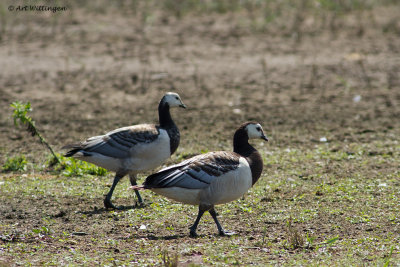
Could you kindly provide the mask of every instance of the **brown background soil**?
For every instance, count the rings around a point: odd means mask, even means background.
[[[399,97],[400,47],[398,23],[391,31],[384,32],[385,27],[398,17],[398,8],[378,8],[372,13],[373,19],[362,17],[363,31],[361,37],[351,17],[343,21],[339,32],[335,33],[322,29],[312,34],[304,34],[300,41],[296,38],[272,33],[253,32],[239,25],[241,15],[223,15],[180,19],[141,26],[140,17],[110,13],[99,15],[77,9],[70,16],[62,15],[52,25],[41,16],[31,15],[24,25],[24,14],[17,14],[14,25],[8,25],[7,34],[2,36],[0,55],[1,72],[0,77],[1,150],[5,156],[21,153],[34,153],[37,160],[43,153],[42,146],[19,129],[12,126],[10,103],[16,100],[30,101],[34,110],[31,114],[40,129],[55,148],[60,148],[63,144],[133,123],[157,122],[157,103],[165,91],[177,91],[189,108],[186,112],[174,111],[173,115],[184,136],[196,136],[200,146],[215,149],[217,144],[213,140],[226,141],[239,123],[250,119],[260,121],[273,140],[274,146],[311,142],[321,134],[327,132],[334,138],[343,140],[355,133],[370,130],[379,133],[396,129],[399,125]],[[192,146],[193,138],[182,138],[182,146],[186,148]],[[352,100],[358,94],[362,100],[357,103]],[[241,109],[237,115],[234,109]]]
[[[178,152],[198,153],[203,149],[214,150],[231,149],[231,137],[236,126],[247,120],[259,120],[270,139],[268,146],[284,149],[289,147],[312,148],[321,136],[345,146],[347,142],[372,142],[383,139],[398,140],[400,132],[400,43],[399,6],[379,7],[359,15],[344,15],[334,30],[320,22],[304,19],[298,32],[293,32],[292,18],[279,29],[253,30],[241,22],[249,15],[243,13],[201,16],[184,16],[179,19],[172,16],[160,15],[150,23],[144,24],[141,14],[127,14],[115,8],[99,13],[75,6],[71,12],[57,16],[37,14],[7,14],[6,34],[1,34],[0,49],[0,165],[4,164],[7,157],[23,154],[34,164],[43,163],[48,155],[46,149],[22,129],[13,126],[10,103],[16,100],[31,102],[33,109],[32,115],[39,129],[59,153],[63,145],[106,132],[115,128],[143,122],[157,123],[157,105],[162,95],[168,91],[178,92],[189,109],[172,111],[174,120],[181,130],[182,141]],[[51,204],[52,200],[38,197],[33,209],[24,214],[23,207],[29,205],[31,200],[25,199],[3,204],[2,209],[8,220],[24,219],[31,221],[31,226],[40,225],[41,216],[48,214],[56,218],[63,217],[64,230],[72,229],[71,223],[78,214],[58,214],[59,208]],[[91,211],[93,207],[101,208],[103,195],[92,199],[64,199],[62,211],[73,207],[90,213],[93,222],[108,215]],[[103,224],[103,231],[118,235],[121,225]],[[270,225],[279,232],[283,226]],[[186,228],[177,233],[186,236]],[[353,99],[361,96],[359,103]],[[322,220],[340,219],[326,217]],[[247,231],[239,227],[239,233]]]

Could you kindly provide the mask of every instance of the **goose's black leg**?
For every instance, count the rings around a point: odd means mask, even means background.
[[[113,192],[116,186],[120,180],[124,175],[121,175],[117,173],[114,178],[113,183],[105,199],[104,200],[104,204],[105,208],[120,209],[122,208],[117,207],[112,204],[111,199]]]
[[[198,215],[193,225],[189,228],[190,230],[190,236],[193,237],[197,237],[197,235],[196,230],[202,216],[203,216],[204,212],[208,210],[210,208],[207,206],[203,205],[199,205],[199,210]]]
[[[129,175],[130,179],[130,182],[132,186],[138,185],[137,184],[136,179],[136,175],[131,174]],[[143,204],[143,200],[138,190],[134,189],[136,190],[134,190],[136,195],[138,199],[139,204]]]
[[[217,215],[215,210],[213,206],[209,211],[209,212],[214,220],[216,224],[218,229],[219,235],[223,236],[228,235],[232,235],[236,233],[232,232],[228,232],[223,229],[217,218]]]

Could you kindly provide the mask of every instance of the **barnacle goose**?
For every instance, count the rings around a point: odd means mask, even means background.
[[[95,164],[108,170],[116,173],[113,183],[104,201],[105,208],[121,209],[121,207],[117,207],[112,204],[111,199],[114,190],[119,181],[126,175],[129,174],[131,185],[136,185],[137,174],[158,167],[176,151],[180,141],[180,134],[178,129],[171,117],[170,108],[175,107],[179,107],[186,108],[178,94],[170,92],[164,95],[161,100],[158,107],[159,119],[159,125],[147,124],[142,124],[120,128],[107,133],[105,135],[93,136],[82,142],[68,145],[62,148],[70,150],[64,155],[67,157],[72,157]],[[144,203],[138,191],[135,190],[139,203]]]
[[[185,204],[198,205],[199,209],[197,218],[194,223],[190,228],[190,236],[195,237],[197,227],[202,216],[208,210],[217,225],[219,235],[228,235],[232,234],[224,230],[218,220],[214,205],[223,204],[237,199],[247,192],[257,181],[262,173],[263,163],[260,153],[252,146],[248,142],[249,139],[254,139],[259,138],[268,141],[260,124],[255,122],[248,122],[243,124],[236,130],[233,140],[233,152],[223,151],[211,152],[193,157],[175,165],[163,169],[158,172],[147,177],[142,186],[133,186],[132,189],[149,189],[159,194],[171,199]]]

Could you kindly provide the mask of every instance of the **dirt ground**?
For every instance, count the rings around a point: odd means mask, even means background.
[[[289,148],[312,149],[324,137],[341,149],[353,141],[365,144],[387,140],[398,141],[400,130],[400,11],[399,5],[375,8],[358,16],[344,16],[334,31],[321,25],[314,33],[315,22],[304,19],[300,32],[292,32],[288,29],[259,31],[243,26],[240,13],[202,16],[164,17],[144,24],[141,17],[123,13],[113,9],[102,13],[91,12],[79,7],[61,15],[23,14],[7,14],[7,23],[0,40],[0,166],[9,158],[23,153],[32,164],[43,164],[48,156],[46,149],[22,129],[13,126],[10,103],[16,100],[31,102],[33,109],[31,113],[39,129],[59,154],[63,145],[127,125],[145,122],[157,123],[157,104],[164,92],[171,91],[179,93],[188,110],[172,110],[172,115],[181,132],[182,139],[178,153],[195,154],[203,150],[231,149],[231,138],[235,127],[248,119],[261,122],[271,141],[261,149],[267,151],[269,146],[282,151]],[[123,240],[127,238],[122,231],[129,225],[113,223],[119,218],[102,210],[103,195],[94,195],[91,199],[57,197],[57,203],[47,197],[2,199],[0,220],[3,225],[20,224],[14,227],[22,231],[40,226],[44,215],[50,216],[59,226],[54,226],[55,232],[86,230],[90,232],[99,229]],[[187,229],[176,229],[174,238],[193,245],[196,241],[186,238]],[[39,174],[45,179],[63,179],[43,171],[29,170],[28,178]],[[75,247],[90,251],[90,247],[83,236],[77,236]],[[400,162],[378,166],[382,172],[395,172]],[[283,235],[284,225],[271,223],[270,228]],[[111,182],[111,175],[92,181],[103,185]],[[340,217],[322,217],[318,225],[335,220],[339,223]],[[353,229],[350,225],[348,235],[356,236],[365,228]],[[244,225],[237,225],[237,232],[244,235],[249,231]],[[115,198],[120,204],[129,204],[133,199]],[[52,245],[46,252],[55,254],[60,248]],[[150,240],[159,238],[155,232],[144,238]],[[11,173],[2,173],[3,179],[16,176]],[[196,252],[191,251],[190,256],[196,264]],[[12,259],[4,254],[0,254],[4,262]],[[285,197],[282,192],[276,191],[276,196]],[[130,229],[130,235],[140,235]],[[81,221],[83,213],[88,217]],[[180,160],[175,157],[169,162]]]
[[[208,149],[216,149],[213,140],[223,141],[230,138],[233,129],[244,120],[259,120],[274,139],[274,146],[303,143],[311,145],[318,132],[326,131],[335,138],[345,139],[356,133],[365,131],[382,132],[398,129],[400,68],[398,22],[385,33],[383,29],[398,18],[397,8],[379,8],[372,14],[374,19],[363,18],[364,32],[360,37],[351,20],[336,35],[326,30],[303,36],[301,40],[276,34],[252,32],[241,28],[227,15],[199,17],[194,19],[187,17],[180,20],[141,26],[136,17],[129,16],[81,14],[85,10],[77,10],[70,16],[60,16],[57,22],[46,26],[44,17],[31,15],[31,20],[24,25],[23,14],[18,14],[17,25],[8,25],[7,34],[2,36],[0,59],[2,149],[6,154],[42,152],[42,146],[12,126],[10,103],[16,100],[31,101],[34,110],[32,114],[40,129],[55,147],[124,125],[143,122],[157,122],[157,103],[165,91],[177,91],[189,108],[186,112],[178,111],[173,115],[183,134],[201,136],[200,142],[207,141]],[[182,147],[191,147],[194,138],[183,138]],[[289,139],[283,137],[293,131],[301,132]]]

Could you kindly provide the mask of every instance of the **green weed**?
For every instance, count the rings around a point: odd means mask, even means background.
[[[32,229],[32,232],[36,234],[43,235],[50,235],[51,231],[48,227],[44,226],[40,227],[42,228],[36,228]]]
[[[177,267],[179,262],[178,259],[178,255],[176,252],[172,257],[168,251],[164,250],[161,255],[162,262],[162,266],[169,267]]]
[[[9,158],[8,158],[3,166],[2,165],[2,170],[5,172],[9,172],[26,171],[27,163],[27,161],[24,155],[19,155],[21,156],[17,156]]]
[[[389,255],[387,257],[383,266],[386,267],[390,266],[390,260],[391,260],[394,248],[394,246],[392,246],[390,250]]]
[[[90,163],[72,158],[61,157],[61,163],[64,168],[62,171],[62,174],[68,177],[75,176],[83,176],[88,174],[91,175],[101,176],[105,176],[108,172],[106,169],[102,168]]]
[[[303,235],[299,232],[297,228],[293,227],[292,222],[292,218],[290,217],[287,222],[286,235],[287,233],[287,241],[288,247],[289,249],[293,249],[302,248],[304,245],[304,239]]]
[[[31,105],[29,101],[27,103],[23,103],[19,101],[16,101],[11,104],[12,109],[14,107],[13,114],[14,125],[17,126],[21,124],[25,125],[27,127],[27,131],[33,136],[37,136],[42,144],[44,144],[50,151],[54,158],[57,163],[61,163],[59,159],[50,145],[39,132],[32,117],[30,117],[27,113],[32,111]]]

